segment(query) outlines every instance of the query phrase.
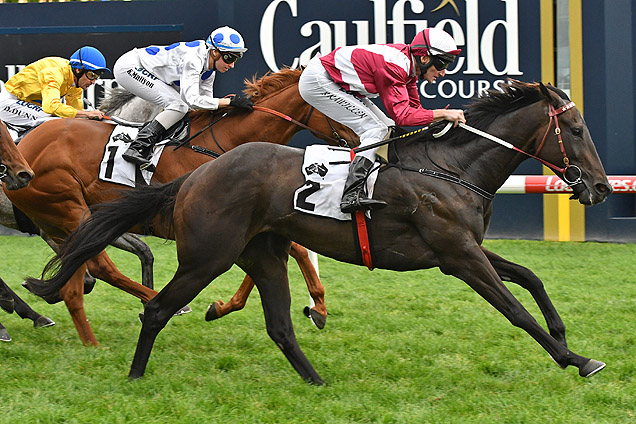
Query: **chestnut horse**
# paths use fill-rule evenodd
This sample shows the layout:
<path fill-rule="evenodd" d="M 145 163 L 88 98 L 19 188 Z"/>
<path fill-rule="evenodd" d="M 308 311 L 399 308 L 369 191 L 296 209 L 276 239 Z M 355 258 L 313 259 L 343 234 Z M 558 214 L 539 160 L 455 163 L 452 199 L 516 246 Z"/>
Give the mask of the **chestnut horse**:
<path fill-rule="evenodd" d="M 17 148 L 4 123 L 0 119 L 0 179 L 4 183 L 4 187 L 8 190 L 14 191 L 26 187 L 34 177 L 34 172 Z M 0 308 L 9 313 L 13 312 L 16 305 L 14 299 L 15 293 L 8 287 L 4 281 L 0 277 Z M 11 339 L 4 326 L 0 322 L 0 341 L 10 341 Z M 18 308 L 22 305 L 18 303 Z"/>
<path fill-rule="evenodd" d="M 37 173 L 30 187 L 19 193 L 6 193 L 10 200 L 58 244 L 77 227 L 88 212 L 88 206 L 113 199 L 120 195 L 120 186 L 99 180 L 98 171 L 107 140 L 113 127 L 110 123 L 73 119 L 47 121 L 29 133 L 19 144 L 19 149 Z M 358 144 L 357 138 L 351 130 L 330 120 L 309 105 L 301 98 L 297 87 L 301 70 L 286 69 L 247 83 L 246 94 L 250 95 L 258 110 L 250 113 L 230 108 L 212 114 L 206 111 L 191 112 L 191 135 L 200 134 L 181 148 L 165 147 L 152 181 L 165 183 L 185 174 L 214 158 L 198 152 L 202 146 L 208 154 L 219 155 L 243 143 L 258 141 L 286 144 L 303 127 L 289 121 L 294 120 L 307 127 L 329 142 L 337 143 L 330 135 L 337 133 Z M 156 292 L 133 281 L 120 273 L 105 252 L 99 252 L 86 263 L 93 276 L 136 296 L 145 303 L 155 296 Z M 83 309 L 83 276 L 85 267 L 81 268 L 59 294 L 66 304 L 83 344 L 98 344 Z M 309 291 L 316 304 L 313 309 L 314 321 L 323 322 L 327 315 L 323 289 L 304 248 L 299 246 L 292 252 L 308 281 Z"/>
<path fill-rule="evenodd" d="M 501 92 L 493 90 L 468 107 L 468 124 L 483 132 L 479 136 L 458 127 L 439 139 L 432 138 L 436 127 L 391 143 L 388 164 L 378 177 L 373 194 L 388 202 L 387 208 L 373 212 L 370 224 L 374 244 L 373 261 L 376 268 L 400 271 L 437 268 L 464 281 L 512 323 L 533 337 L 560 367 L 577 366 L 580 376 L 587 377 L 603 369 L 605 363 L 575 354 L 567 348 L 565 328 L 540 279 L 528 269 L 486 250 L 482 244 L 491 216 L 494 193 L 529 154 L 548 164 L 572 187 L 574 195 L 585 206 L 603 202 L 612 190 L 582 115 L 564 93 L 556 88 L 514 81 Z M 178 309 L 189 302 L 214 279 L 236 264 L 252 277 L 260 293 L 268 333 L 303 379 L 315 384 L 324 384 L 301 350 L 295 337 L 290 312 L 290 296 L 286 264 L 292 240 L 321 254 L 347 263 L 362 264 L 350 223 L 297 212 L 293 207 L 294 192 L 305 183 L 301 169 L 304 153 L 290 147 L 251 142 L 169 184 L 132 190 L 116 202 L 100 204 L 62 247 L 60 256 L 44 270 L 57 269 L 50 280 L 28 280 L 29 289 L 41 296 L 55 294 L 82 263 L 131 227 L 139 231 L 149 224 L 159 233 L 176 239 L 179 266 L 172 280 L 145 307 L 145 315 L 129 377 L 142 377 L 157 336 Z M 504 285 L 503 281 L 511 281 L 530 291 L 547 323 L 547 332 Z M 505 141 L 509 150 L 482 136 L 484 132 Z"/>

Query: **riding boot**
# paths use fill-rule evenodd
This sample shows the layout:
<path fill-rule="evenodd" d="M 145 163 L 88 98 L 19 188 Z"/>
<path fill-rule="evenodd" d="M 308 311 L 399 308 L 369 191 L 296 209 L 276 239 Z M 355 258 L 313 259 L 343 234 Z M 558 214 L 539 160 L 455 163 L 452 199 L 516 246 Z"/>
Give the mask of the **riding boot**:
<path fill-rule="evenodd" d="M 155 144 L 160 141 L 161 137 L 165 131 L 165 129 L 158 121 L 153 120 L 141 129 L 134 140 L 122 156 L 127 161 L 139 165 L 139 168 L 143 170 L 151 166 L 152 152 Z"/>
<path fill-rule="evenodd" d="M 366 191 L 366 180 L 374 163 L 370 160 L 362 156 L 355 156 L 349 167 L 349 173 L 346 181 L 340 208 L 343 213 L 352 213 L 360 209 L 371 210 L 375 210 L 383 208 L 387 206 L 386 202 L 369 198 Z"/>

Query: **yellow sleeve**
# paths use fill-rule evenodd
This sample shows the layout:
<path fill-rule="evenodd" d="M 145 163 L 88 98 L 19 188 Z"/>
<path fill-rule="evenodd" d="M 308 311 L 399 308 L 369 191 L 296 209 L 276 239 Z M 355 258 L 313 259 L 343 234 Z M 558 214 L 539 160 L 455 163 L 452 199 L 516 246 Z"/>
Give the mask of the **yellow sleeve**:
<path fill-rule="evenodd" d="M 76 110 L 83 110 L 83 103 L 82 99 L 83 95 L 83 90 L 79 88 L 71 88 L 65 95 L 66 104 L 72 107 Z"/>
<path fill-rule="evenodd" d="M 64 74 L 62 68 L 54 68 L 52 67 L 43 69 L 40 73 L 40 78 L 42 101 L 42 108 L 44 112 L 61 117 L 75 117 L 77 113 L 77 109 L 69 105 L 63 104 L 60 99 L 61 95 L 60 88 L 64 81 Z"/>

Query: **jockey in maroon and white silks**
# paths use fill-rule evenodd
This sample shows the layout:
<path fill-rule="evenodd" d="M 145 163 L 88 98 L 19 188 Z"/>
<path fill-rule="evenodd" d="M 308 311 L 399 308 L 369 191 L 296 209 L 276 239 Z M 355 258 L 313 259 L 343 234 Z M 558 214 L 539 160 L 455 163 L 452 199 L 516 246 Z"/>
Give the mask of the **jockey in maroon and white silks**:
<path fill-rule="evenodd" d="M 445 75 L 448 66 L 460 52 L 451 36 L 441 29 L 429 28 L 418 33 L 410 44 L 396 44 L 353 46 L 341 47 L 324 56 L 315 56 L 300 76 L 299 89 L 301 96 L 310 104 L 331 118 L 351 128 L 360 138 L 361 148 L 382 140 L 387 136 L 390 126 L 425 126 L 435 121 L 445 119 L 457 123 L 466 121 L 462 110 L 448 109 L 425 110 L 420 103 L 417 85 L 418 77 L 430 83 Z M 353 161 L 343 195 L 341 206 L 342 212 L 352 212 L 358 209 L 372 209 L 387 206 L 384 202 L 367 198 L 364 192 L 364 180 L 374 163 L 376 148 L 359 153 Z M 385 115 L 369 98 L 379 97 L 390 118 Z"/>

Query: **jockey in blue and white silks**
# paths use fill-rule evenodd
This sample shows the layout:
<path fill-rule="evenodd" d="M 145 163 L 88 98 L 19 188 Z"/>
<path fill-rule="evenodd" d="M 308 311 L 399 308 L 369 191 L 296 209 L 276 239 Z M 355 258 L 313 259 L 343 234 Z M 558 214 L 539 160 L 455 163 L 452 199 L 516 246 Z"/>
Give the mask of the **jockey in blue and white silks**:
<path fill-rule="evenodd" d="M 202 109 L 215 110 L 220 107 L 231 106 L 252 110 L 252 105 L 249 100 L 236 96 L 230 99 L 214 97 L 213 87 L 217 71 L 223 73 L 234 68 L 234 64 L 247 51 L 242 36 L 235 30 L 226 26 L 214 30 L 207 39 L 184 42 L 178 42 L 168 46 L 151 46 L 133 49 L 119 58 L 114 67 L 114 75 L 118 84 L 137 96 L 160 106 L 164 109 L 157 117 L 141 130 L 129 148 L 123 155 L 124 159 L 139 165 L 143 169 L 149 166 L 152 149 L 166 130 L 178 122 L 191 109 Z"/>

